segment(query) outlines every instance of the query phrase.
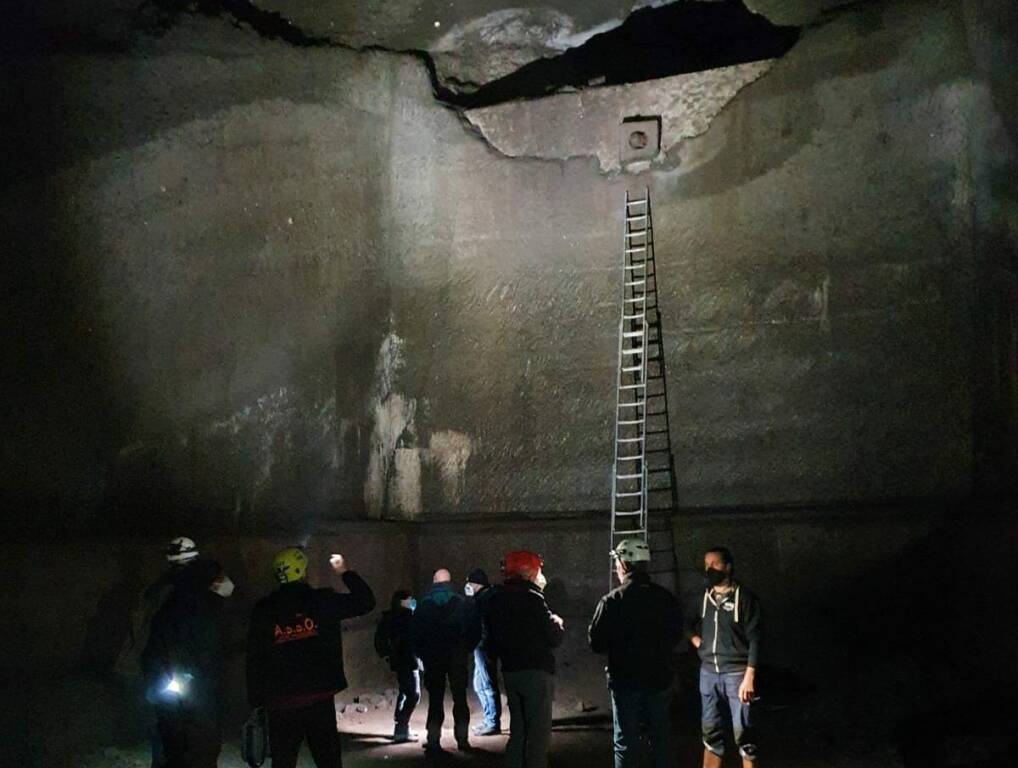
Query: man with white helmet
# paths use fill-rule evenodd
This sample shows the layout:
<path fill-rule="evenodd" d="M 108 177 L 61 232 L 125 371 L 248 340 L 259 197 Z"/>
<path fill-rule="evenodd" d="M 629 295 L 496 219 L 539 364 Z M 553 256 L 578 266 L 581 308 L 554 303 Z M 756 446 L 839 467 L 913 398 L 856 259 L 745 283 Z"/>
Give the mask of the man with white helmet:
<path fill-rule="evenodd" d="M 157 737 L 153 742 L 153 765 L 168 768 L 213 768 L 221 747 L 220 727 L 223 655 L 225 646 L 223 620 L 224 599 L 232 595 L 233 585 L 217 562 L 200 557 L 195 543 L 185 536 L 172 539 L 166 551 L 166 559 L 171 567 L 146 593 L 147 608 L 156 608 L 149 624 L 149 631 L 140 659 L 148 700 L 155 706 Z"/>
<path fill-rule="evenodd" d="M 649 574 L 650 552 L 645 540 L 632 538 L 621 541 L 611 553 L 620 585 L 602 598 L 595 611 L 588 630 L 589 643 L 594 652 L 608 655 L 608 683 L 612 700 L 614 735 L 614 768 L 630 768 L 634 763 L 636 746 L 641 724 L 647 727 L 652 768 L 667 768 L 673 761 L 670 713 L 674 649 L 682 636 L 683 625 L 679 602 L 670 591 L 652 582 Z"/>
<path fill-rule="evenodd" d="M 247 674 L 249 703 L 254 707 L 267 709 L 270 750 L 273 768 L 294 768 L 301 744 L 305 737 L 317 768 L 341 768 L 340 743 L 336 723 L 334 695 L 347 687 L 343 663 L 341 625 L 342 620 L 368 614 L 375 606 L 375 598 L 369 586 L 359 575 L 348 569 L 343 555 L 333 554 L 329 560 L 333 572 L 341 577 L 349 592 L 340 593 L 329 587 L 315 589 L 307 583 L 308 559 L 302 548 L 292 547 L 281 551 L 274 557 L 273 568 L 280 587 L 255 605 L 249 628 Z"/>

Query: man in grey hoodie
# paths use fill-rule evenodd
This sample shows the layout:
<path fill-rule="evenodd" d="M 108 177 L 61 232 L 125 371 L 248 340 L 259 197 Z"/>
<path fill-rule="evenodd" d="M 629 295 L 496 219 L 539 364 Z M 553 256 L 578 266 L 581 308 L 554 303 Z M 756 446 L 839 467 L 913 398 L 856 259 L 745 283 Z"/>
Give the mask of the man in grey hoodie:
<path fill-rule="evenodd" d="M 757 753 L 753 730 L 752 703 L 756 696 L 755 677 L 758 658 L 761 621 L 759 602 L 754 594 L 733 579 L 734 558 L 726 547 L 710 548 L 704 555 L 705 590 L 690 639 L 698 651 L 701 662 L 700 689 L 702 708 L 703 768 L 720 768 L 724 751 L 722 701 L 727 700 L 732 722 L 734 737 L 742 758 L 743 768 L 753 768 Z"/>

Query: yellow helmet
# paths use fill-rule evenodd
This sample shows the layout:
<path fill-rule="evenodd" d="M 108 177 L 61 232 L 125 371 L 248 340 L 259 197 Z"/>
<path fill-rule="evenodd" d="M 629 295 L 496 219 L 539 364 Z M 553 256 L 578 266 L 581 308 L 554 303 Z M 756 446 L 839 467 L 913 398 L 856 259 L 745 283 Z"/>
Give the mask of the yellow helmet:
<path fill-rule="evenodd" d="M 308 560 L 306 555 L 300 547 L 292 547 L 283 550 L 276 554 L 273 561 L 273 568 L 276 576 L 280 583 L 288 583 L 302 580 L 306 577 Z"/>

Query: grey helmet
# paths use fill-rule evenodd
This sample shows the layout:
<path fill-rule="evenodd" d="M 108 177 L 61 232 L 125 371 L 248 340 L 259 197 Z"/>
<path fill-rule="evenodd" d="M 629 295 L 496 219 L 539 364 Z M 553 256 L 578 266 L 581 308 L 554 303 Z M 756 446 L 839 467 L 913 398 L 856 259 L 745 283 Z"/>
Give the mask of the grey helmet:
<path fill-rule="evenodd" d="M 637 538 L 623 539 L 611 553 L 614 558 L 624 563 L 630 564 L 640 562 L 649 562 L 651 558 L 649 547 L 645 541 Z"/>

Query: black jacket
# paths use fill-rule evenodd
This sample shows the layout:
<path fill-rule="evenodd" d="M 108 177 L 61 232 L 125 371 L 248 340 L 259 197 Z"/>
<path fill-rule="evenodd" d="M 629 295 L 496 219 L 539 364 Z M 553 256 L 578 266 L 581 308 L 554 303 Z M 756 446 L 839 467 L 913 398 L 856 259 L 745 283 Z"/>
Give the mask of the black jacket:
<path fill-rule="evenodd" d="M 424 664 L 425 668 L 443 668 L 455 660 L 464 658 L 477 644 L 480 634 L 480 621 L 473 604 L 468 602 L 465 596 L 454 591 L 450 582 L 434 583 L 419 603 L 412 622 L 414 651 Z"/>
<path fill-rule="evenodd" d="M 760 604 L 755 595 L 737 583 L 733 590 L 716 599 L 708 589 L 704 593 L 699 611 L 693 626 L 693 633 L 702 637 L 698 651 L 702 666 L 717 673 L 743 672 L 747 666 L 757 667 L 761 620 Z"/>
<path fill-rule="evenodd" d="M 521 578 L 513 578 L 506 581 L 504 587 L 495 593 L 487 605 L 488 631 L 487 644 L 489 653 L 500 661 L 503 672 L 530 670 L 543 670 L 549 673 L 555 673 L 554 648 L 561 644 L 564 632 L 552 618 L 552 614 L 546 603 L 542 590 L 532 583 Z"/>
<path fill-rule="evenodd" d="M 608 673 L 611 687 L 621 689 L 661 690 L 670 686 L 673 672 L 673 650 L 682 636 L 683 626 L 680 604 L 670 591 L 652 582 L 647 573 L 632 573 L 621 585 L 604 596 L 597 605 L 588 630 L 589 643 L 594 652 L 608 654 Z"/>
<path fill-rule="evenodd" d="M 341 626 L 342 620 L 366 614 L 375 607 L 375 598 L 370 588 L 358 574 L 347 570 L 342 577 L 350 594 L 337 593 L 333 588 L 313 588 L 305 582 L 287 583 L 255 604 L 250 623 L 247 650 L 247 672 L 248 698 L 252 706 L 276 707 L 309 694 L 341 691 L 347 687 L 343 664 Z"/>
<path fill-rule="evenodd" d="M 211 711 L 217 707 L 223 651 L 221 619 L 224 599 L 209 590 L 209 586 L 220 570 L 218 564 L 201 559 L 174 573 L 167 579 L 172 587 L 151 621 L 148 638 L 140 656 L 143 678 L 150 692 L 161 688 L 173 673 L 192 675 L 188 687 L 188 695 L 180 700 L 182 706 Z"/>
<path fill-rule="evenodd" d="M 398 606 L 388 611 L 384 611 L 377 625 L 375 637 L 376 651 L 388 660 L 391 670 L 395 672 L 406 672 L 419 669 L 419 661 L 414 653 L 412 633 L 413 612 L 407 608 Z"/>
<path fill-rule="evenodd" d="M 480 636 L 477 647 L 488 653 L 488 639 L 489 631 L 488 612 L 490 603 L 493 598 L 501 588 L 499 585 L 491 585 L 486 587 L 470 599 L 477 614 L 480 624 Z"/>

